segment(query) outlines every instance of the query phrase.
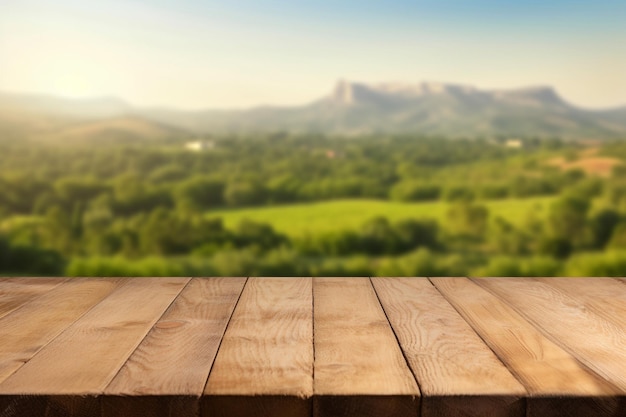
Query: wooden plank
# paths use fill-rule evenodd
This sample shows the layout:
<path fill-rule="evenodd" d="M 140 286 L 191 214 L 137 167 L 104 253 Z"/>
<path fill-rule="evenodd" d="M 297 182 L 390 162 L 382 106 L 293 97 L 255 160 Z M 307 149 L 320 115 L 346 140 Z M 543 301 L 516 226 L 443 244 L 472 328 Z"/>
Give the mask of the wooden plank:
<path fill-rule="evenodd" d="M 100 404 L 97 397 L 83 397 L 71 395 L 38 396 L 24 395 L 4 395 L 0 394 L 0 416 L 5 417 L 100 417 Z"/>
<path fill-rule="evenodd" d="M 532 397 L 546 397 L 537 402 L 532 399 L 528 401 L 528 417 L 539 417 L 560 416 L 568 408 L 567 416 L 575 417 L 605 416 L 607 409 L 614 413 L 619 405 L 611 396 L 617 394 L 618 389 L 585 367 L 570 354 L 547 338 L 531 324 L 499 298 L 467 279 L 463 278 L 431 278 L 431 280 L 446 298 L 526 387 Z M 593 396 L 608 397 L 606 403 L 594 400 Z M 578 397 L 576 401 L 572 401 L 571 397 Z"/>
<path fill-rule="evenodd" d="M 522 386 L 467 323 L 426 278 L 372 278 L 373 284 L 405 355 L 422 391 L 422 416 L 483 416 L 487 411 L 490 416 L 523 416 L 525 412 L 524 404 L 521 399 L 526 392 Z"/>
<path fill-rule="evenodd" d="M 108 295 L 123 282 L 119 279 L 71 279 L 36 298 L 23 307 L 0 319 L 0 382 L 2 382 L 27 362 L 44 347 L 64 330 Z M 0 384 L 0 393 L 3 393 L 2 384 Z"/>
<path fill-rule="evenodd" d="M 518 377 L 532 395 L 610 395 L 616 393 L 616 388 L 585 367 L 570 354 L 550 340 L 506 303 L 470 280 L 463 278 L 431 278 L 432 282 L 495 352 L 499 357 Z"/>
<path fill-rule="evenodd" d="M 112 379 L 146 334 L 188 282 L 190 278 L 173 278 L 151 279 L 135 278 L 120 287 L 68 328 L 21 368 L 0 385 L 0 392 L 15 394 L 81 395 L 100 394 Z"/>
<path fill-rule="evenodd" d="M 26 303 L 47 292 L 67 280 L 67 278 L 5 278 L 0 281 L 0 319 L 15 310 L 19 308 Z"/>
<path fill-rule="evenodd" d="M 626 285 L 612 278 L 541 278 L 536 280 L 556 288 L 579 302 L 582 306 L 608 321 L 626 330 Z"/>
<path fill-rule="evenodd" d="M 545 283 L 526 278 L 485 278 L 473 280 L 478 284 L 490 291 L 506 302 L 556 344 L 568 352 L 588 368 L 620 389 L 622 395 L 626 393 L 626 330 L 602 318 L 559 289 Z"/>
<path fill-rule="evenodd" d="M 226 331 L 219 351 L 207 382 L 202 401 L 202 416 L 240 416 L 309 417 L 311 413 L 311 397 L 313 390 L 312 280 L 308 278 L 249 278 Z"/>
<path fill-rule="evenodd" d="M 611 396 L 579 397 L 565 396 L 563 397 L 537 397 L 527 399 L 527 412 L 529 417 L 595 417 L 626 416 L 626 398 L 618 396 Z"/>
<path fill-rule="evenodd" d="M 417 416 L 419 411 L 419 388 L 406 362 L 369 279 L 365 278 L 314 278 L 314 335 L 315 345 L 314 416 Z"/>
<path fill-rule="evenodd" d="M 194 278 L 184 289 L 176 300 L 133 353 L 117 375 L 105 390 L 106 396 L 103 401 L 103 416 L 141 416 L 199 415 L 199 398 L 202 393 L 223 335 L 245 283 L 246 278 Z"/>

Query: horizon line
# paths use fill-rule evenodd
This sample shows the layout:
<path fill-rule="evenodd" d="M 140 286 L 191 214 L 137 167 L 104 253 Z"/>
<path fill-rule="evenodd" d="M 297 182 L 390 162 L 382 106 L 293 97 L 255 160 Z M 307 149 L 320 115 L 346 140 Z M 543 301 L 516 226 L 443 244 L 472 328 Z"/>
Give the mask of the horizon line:
<path fill-rule="evenodd" d="M 79 102 L 105 100 L 117 101 L 133 109 L 152 110 L 164 110 L 186 112 L 221 111 L 243 111 L 261 108 L 285 108 L 306 106 L 333 95 L 333 90 L 341 83 L 355 84 L 376 87 L 396 85 L 404 87 L 417 87 L 427 85 L 434 85 L 471 88 L 479 92 L 507 92 L 540 89 L 551 90 L 568 105 L 588 111 L 608 111 L 626 108 L 626 100 L 620 104 L 601 106 L 592 106 L 576 103 L 564 98 L 558 89 L 551 84 L 543 83 L 527 84 L 516 87 L 494 88 L 479 88 L 475 84 L 426 80 L 414 82 L 396 81 L 368 82 L 348 79 L 344 77 L 338 77 L 329 92 L 304 102 L 284 104 L 261 103 L 247 106 L 213 107 L 208 106 L 196 107 L 174 106 L 167 104 L 138 104 L 120 95 L 107 93 L 103 94 L 81 95 L 60 94 L 42 91 L 22 90 L 12 90 L 0 89 L 0 95 L 29 96 Z"/>

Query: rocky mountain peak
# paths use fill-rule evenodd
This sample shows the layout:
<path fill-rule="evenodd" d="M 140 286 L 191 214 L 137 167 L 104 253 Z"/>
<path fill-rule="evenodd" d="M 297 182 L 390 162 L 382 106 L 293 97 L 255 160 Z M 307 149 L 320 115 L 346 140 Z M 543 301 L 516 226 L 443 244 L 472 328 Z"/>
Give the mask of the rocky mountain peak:
<path fill-rule="evenodd" d="M 351 105 L 354 101 L 354 97 L 353 88 L 351 83 L 345 80 L 341 79 L 337 83 L 333 92 L 332 98 L 336 103 L 346 105 Z"/>

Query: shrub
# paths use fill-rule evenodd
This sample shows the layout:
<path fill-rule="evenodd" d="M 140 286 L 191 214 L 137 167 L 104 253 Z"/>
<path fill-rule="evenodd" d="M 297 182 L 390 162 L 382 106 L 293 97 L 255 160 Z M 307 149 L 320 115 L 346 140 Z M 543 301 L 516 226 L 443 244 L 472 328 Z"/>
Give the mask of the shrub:
<path fill-rule="evenodd" d="M 567 276 L 594 276 L 598 277 L 603 276 L 609 277 L 618 276 L 626 276 L 626 251 L 611 251 L 603 253 L 582 253 L 574 255 L 567 262 L 565 271 Z"/>

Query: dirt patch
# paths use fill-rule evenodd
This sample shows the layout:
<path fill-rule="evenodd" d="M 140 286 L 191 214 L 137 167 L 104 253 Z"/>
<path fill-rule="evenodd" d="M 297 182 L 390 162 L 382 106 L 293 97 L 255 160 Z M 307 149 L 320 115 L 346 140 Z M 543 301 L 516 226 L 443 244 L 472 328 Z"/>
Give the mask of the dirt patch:
<path fill-rule="evenodd" d="M 590 175 L 594 175 L 604 177 L 610 177 L 614 167 L 622 164 L 622 161 L 616 158 L 606 157 L 599 157 L 587 156 L 589 157 L 584 157 L 575 161 L 566 161 L 565 158 L 559 157 L 553 158 L 546 162 L 550 165 L 559 167 L 563 170 L 579 169 Z"/>

